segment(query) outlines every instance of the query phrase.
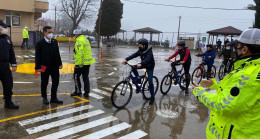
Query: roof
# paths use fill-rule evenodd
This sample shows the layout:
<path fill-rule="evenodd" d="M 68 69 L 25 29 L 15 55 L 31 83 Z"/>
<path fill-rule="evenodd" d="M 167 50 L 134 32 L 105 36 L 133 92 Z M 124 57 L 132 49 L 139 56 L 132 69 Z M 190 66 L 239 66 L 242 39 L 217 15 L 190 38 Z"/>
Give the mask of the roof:
<path fill-rule="evenodd" d="M 149 27 L 145 27 L 147 28 L 144 28 L 133 30 L 134 32 L 143 33 L 149 33 L 158 34 L 163 32 L 160 31 Z"/>
<path fill-rule="evenodd" d="M 229 27 L 226 27 L 210 31 L 206 32 L 209 34 L 214 35 L 226 35 L 224 36 L 229 35 L 241 35 L 242 31 L 238 29 L 231 26 L 227 26 Z"/>

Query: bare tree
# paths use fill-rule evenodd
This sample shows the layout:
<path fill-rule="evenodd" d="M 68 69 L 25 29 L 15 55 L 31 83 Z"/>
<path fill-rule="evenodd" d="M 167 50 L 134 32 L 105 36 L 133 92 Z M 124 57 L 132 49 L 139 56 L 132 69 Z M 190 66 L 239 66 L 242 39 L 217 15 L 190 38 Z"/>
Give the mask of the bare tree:
<path fill-rule="evenodd" d="M 98 0 L 60 0 L 61 6 L 61 11 L 65 12 L 72 21 L 72 26 L 71 30 L 73 30 L 77 28 L 81 22 L 91 17 L 92 14 L 91 14 L 94 10 L 95 6 L 95 2 Z"/>

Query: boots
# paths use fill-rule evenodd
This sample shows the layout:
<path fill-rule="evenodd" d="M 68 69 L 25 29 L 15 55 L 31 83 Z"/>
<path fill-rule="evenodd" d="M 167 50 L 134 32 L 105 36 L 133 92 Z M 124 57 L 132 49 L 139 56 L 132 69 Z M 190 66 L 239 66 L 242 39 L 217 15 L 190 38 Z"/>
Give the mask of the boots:
<path fill-rule="evenodd" d="M 10 101 L 6 101 L 4 107 L 4 108 L 9 109 L 19 109 L 19 106 L 14 104 L 11 100 Z"/>

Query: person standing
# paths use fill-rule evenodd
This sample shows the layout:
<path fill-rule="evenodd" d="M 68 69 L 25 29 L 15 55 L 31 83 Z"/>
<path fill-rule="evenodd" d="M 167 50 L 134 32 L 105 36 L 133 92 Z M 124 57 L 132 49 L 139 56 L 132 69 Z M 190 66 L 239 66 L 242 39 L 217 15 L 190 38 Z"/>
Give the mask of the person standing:
<path fill-rule="evenodd" d="M 75 67 L 74 74 L 75 88 L 75 92 L 70 95 L 73 96 L 79 96 L 82 94 L 81 89 L 81 83 L 80 79 L 81 75 L 83 76 L 84 88 L 85 93 L 84 94 L 85 97 L 89 97 L 90 90 L 89 75 L 90 65 L 91 65 L 95 63 L 95 59 L 92 56 L 91 46 L 88 39 L 83 35 L 82 34 L 81 30 L 77 29 L 73 31 L 73 33 L 75 36 L 76 40 L 74 52 Z"/>
<path fill-rule="evenodd" d="M 217 42 L 216 41 L 217 47 L 217 51 L 221 51 L 221 48 L 222 42 L 219 38 Z"/>
<path fill-rule="evenodd" d="M 25 48 L 24 47 L 25 42 L 28 50 L 29 48 L 28 42 L 29 38 L 28 28 L 26 25 L 25 28 L 24 28 L 22 33 L 23 37 L 23 41 L 21 47 L 21 48 Z"/>
<path fill-rule="evenodd" d="M 206 135 L 208 139 L 260 139 L 260 102 L 259 104 L 260 96 L 259 90 L 260 86 L 260 29 L 252 29 L 248 29 L 243 32 L 238 39 L 237 52 L 240 58 L 234 63 L 234 70 L 227 75 L 220 83 L 217 83 L 216 79 L 208 80 L 199 86 L 196 84 L 192 85 L 193 89 L 193 93 L 195 97 L 207 107 L 211 110 L 210 115 L 210 119 L 207 126 L 206 131 Z M 210 88 L 215 90 L 218 92 L 213 93 L 204 88 Z"/>
<path fill-rule="evenodd" d="M 59 79 L 60 75 L 58 70 L 63 68 L 63 67 L 60 55 L 59 48 L 57 40 L 53 39 L 53 31 L 52 27 L 48 26 L 43 27 L 44 38 L 37 42 L 36 46 L 35 63 L 35 69 L 39 72 L 41 72 L 41 92 L 43 99 L 43 103 L 45 104 L 49 104 L 49 102 L 47 98 L 47 92 L 46 92 L 49 80 L 49 76 L 51 76 L 52 80 L 51 94 L 51 98 L 50 103 L 55 103 L 60 104 L 64 102 L 57 99 L 57 91 L 59 83 Z"/>
<path fill-rule="evenodd" d="M 14 104 L 11 99 L 12 97 L 13 91 L 12 93 L 13 84 L 13 80 L 12 73 L 10 69 L 10 65 L 11 63 L 12 70 L 14 73 L 17 69 L 17 64 L 14 51 L 13 44 L 11 38 L 7 35 L 8 31 L 8 28 L 6 27 L 9 27 L 4 21 L 0 20 L 0 79 L 2 83 L 3 87 L 3 92 L 5 101 L 4 108 L 11 109 L 19 109 L 19 106 Z"/>

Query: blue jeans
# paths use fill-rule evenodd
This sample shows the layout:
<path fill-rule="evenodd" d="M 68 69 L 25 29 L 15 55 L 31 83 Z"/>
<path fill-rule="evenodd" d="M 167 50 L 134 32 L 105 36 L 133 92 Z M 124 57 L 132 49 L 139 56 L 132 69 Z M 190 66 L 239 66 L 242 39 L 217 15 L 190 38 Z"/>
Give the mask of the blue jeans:
<path fill-rule="evenodd" d="M 153 75 L 154 69 L 150 70 L 148 68 L 146 71 L 148 75 L 149 90 L 150 90 L 151 97 L 154 97 L 154 90 L 153 79 Z M 134 74 L 137 78 L 139 75 L 136 68 L 134 68 L 133 71 Z"/>

